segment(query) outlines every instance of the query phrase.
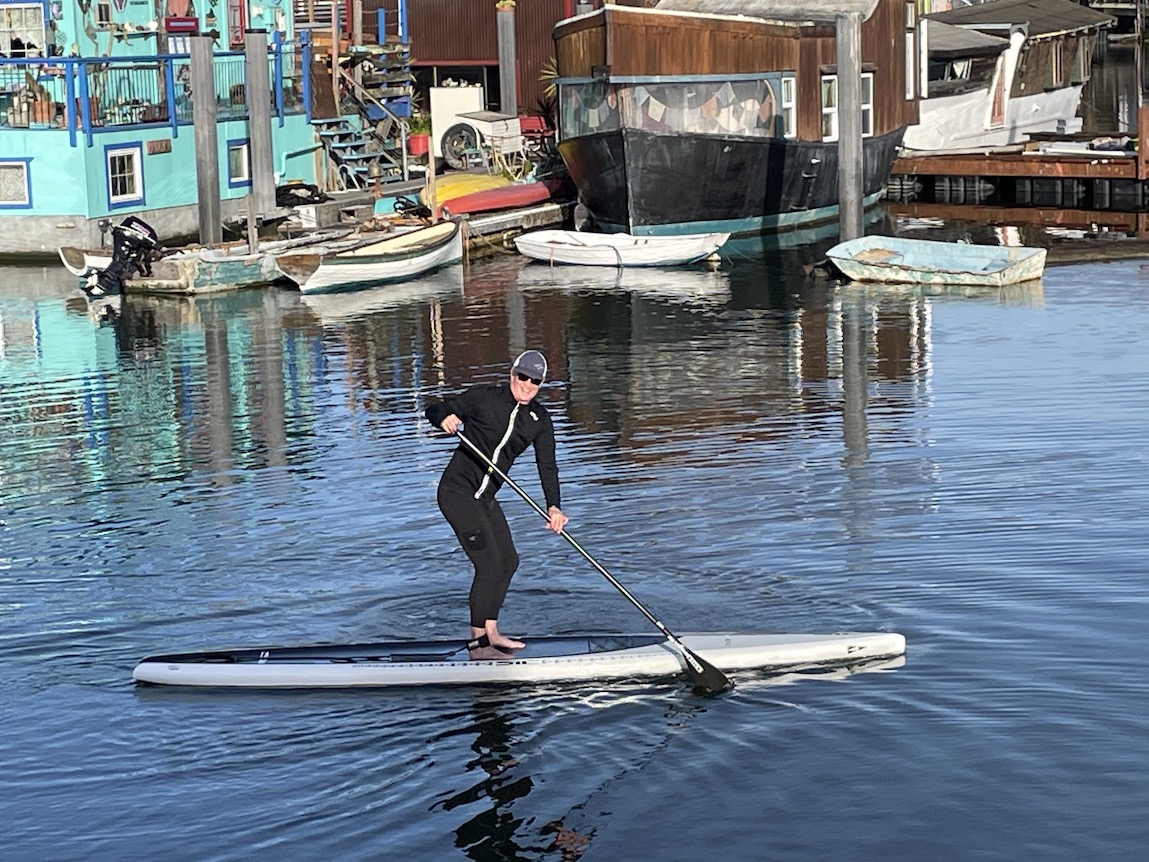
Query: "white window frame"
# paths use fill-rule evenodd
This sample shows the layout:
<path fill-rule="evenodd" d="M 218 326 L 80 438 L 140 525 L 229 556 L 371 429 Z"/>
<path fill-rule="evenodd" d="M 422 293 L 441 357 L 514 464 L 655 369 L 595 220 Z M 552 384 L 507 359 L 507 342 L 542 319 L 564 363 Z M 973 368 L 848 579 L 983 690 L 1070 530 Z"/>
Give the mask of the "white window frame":
<path fill-rule="evenodd" d="M 820 84 L 821 116 L 822 141 L 837 141 L 839 136 L 838 115 L 838 89 L 837 74 L 832 75 L 823 75 Z M 827 95 L 827 85 L 829 85 L 833 104 L 828 104 Z"/>
<path fill-rule="evenodd" d="M 22 170 L 24 182 L 24 194 L 22 200 L 0 200 L 0 208 L 29 208 L 31 204 L 30 169 L 30 159 L 5 159 L 0 161 L 0 169 L 16 168 Z"/>
<path fill-rule="evenodd" d="M 917 19 L 916 0 L 908 0 L 905 4 L 905 20 L 904 24 L 905 32 L 905 100 L 910 101 L 915 98 L 917 91 L 917 71 L 918 65 L 915 47 L 915 37 L 917 26 Z"/>
<path fill-rule="evenodd" d="M 820 93 L 822 101 L 822 140 L 828 142 L 837 141 L 839 137 L 838 109 L 839 105 L 837 74 L 821 76 Z M 873 101 L 873 72 L 862 72 L 860 81 L 861 109 L 861 125 L 863 138 L 874 136 Z M 828 105 L 826 98 L 826 83 L 832 84 L 833 105 Z"/>
<path fill-rule="evenodd" d="M 96 0 L 96 27 L 100 29 L 107 29 L 113 27 L 112 4 L 111 0 Z"/>
<path fill-rule="evenodd" d="M 11 43 L 14 37 L 20 36 L 22 41 L 27 42 L 31 39 L 40 57 L 46 57 L 48 52 L 49 38 L 46 23 L 44 19 L 44 4 L 39 2 L 33 3 L 6 3 L 0 7 L 6 14 L 3 19 L 8 22 L 14 14 L 21 19 L 29 17 L 25 12 L 31 12 L 33 18 L 39 23 L 39 28 L 17 27 L 0 27 L 0 51 L 7 57 L 12 57 Z M 28 56 L 21 53 L 21 57 Z M 24 77 L 21 71 L 20 78 Z"/>
<path fill-rule="evenodd" d="M 797 130 L 796 126 L 797 82 L 795 75 L 784 75 L 781 80 L 780 87 L 780 109 L 782 118 L 783 138 L 792 139 L 797 138 Z"/>
<path fill-rule="evenodd" d="M 109 147 L 105 152 L 105 164 L 109 207 L 125 206 L 143 202 L 144 198 L 142 157 L 144 148 L 139 144 L 126 144 L 128 145 Z M 113 160 L 119 158 L 130 158 L 130 173 L 126 171 L 121 175 L 125 177 L 131 176 L 134 187 L 134 192 L 122 194 L 114 194 L 115 177 L 119 175 L 114 173 Z"/>
<path fill-rule="evenodd" d="M 250 139 L 239 139 L 228 142 L 227 149 L 228 182 L 230 187 L 248 186 L 252 185 L 251 166 Z M 244 174 L 240 175 L 232 175 L 232 155 L 234 151 L 241 151 Z"/>

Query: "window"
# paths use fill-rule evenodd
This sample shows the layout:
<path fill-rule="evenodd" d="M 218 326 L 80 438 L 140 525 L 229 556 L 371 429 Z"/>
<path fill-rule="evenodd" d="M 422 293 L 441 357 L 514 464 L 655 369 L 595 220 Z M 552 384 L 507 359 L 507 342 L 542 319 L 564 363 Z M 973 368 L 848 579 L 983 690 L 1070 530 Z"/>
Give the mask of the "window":
<path fill-rule="evenodd" d="M 245 31 L 247 27 L 247 4 L 241 0 L 227 0 L 227 23 L 229 48 L 243 48 L 245 43 Z M 344 10 L 340 10 L 341 24 L 344 20 Z M 328 27 L 328 33 L 330 33 L 330 27 Z"/>
<path fill-rule="evenodd" d="M 917 60 L 915 49 L 916 12 L 916 0 L 909 0 L 905 5 L 905 90 L 904 94 L 906 100 L 914 100 L 916 93 L 916 82 Z"/>
<path fill-rule="evenodd" d="M 105 153 L 108 182 L 108 198 L 110 207 L 115 207 L 141 203 L 144 199 L 142 169 L 142 146 L 138 144 L 132 145 L 118 145 L 106 148 Z"/>
<path fill-rule="evenodd" d="M 0 53 L 8 57 L 17 58 L 47 56 L 48 39 L 45 34 L 44 5 L 36 4 L 4 4 L 0 9 Z"/>
<path fill-rule="evenodd" d="M 112 3 L 108 0 L 97 0 L 96 7 L 96 22 L 98 27 L 103 28 L 107 28 L 111 27 L 113 23 L 112 14 Z"/>
<path fill-rule="evenodd" d="M 839 100 L 837 75 L 830 75 L 822 77 L 822 138 L 825 142 L 838 140 L 839 132 L 838 101 Z M 874 134 L 873 111 L 873 72 L 861 74 L 860 85 L 860 105 L 862 137 L 870 137 Z"/>
<path fill-rule="evenodd" d="M 793 138 L 797 137 L 796 124 L 796 77 L 787 75 L 781 78 L 781 103 L 780 107 L 782 116 L 783 134 L 784 138 Z"/>
<path fill-rule="evenodd" d="M 230 187 L 251 186 L 250 156 L 250 139 L 241 139 L 228 142 L 228 182 Z"/>
<path fill-rule="evenodd" d="M 833 141 L 838 139 L 838 99 L 837 76 L 823 76 L 821 84 L 822 124 L 821 123 L 822 139 L 826 141 Z"/>
<path fill-rule="evenodd" d="M 1054 88 L 1063 86 L 1065 82 L 1064 75 L 1064 53 L 1063 55 L 1064 43 L 1062 40 L 1056 40 L 1051 46 L 1050 79 L 1046 85 Z"/>
<path fill-rule="evenodd" d="M 31 193 L 29 181 L 29 159 L 17 159 L 0 161 L 0 207 L 7 208 L 29 208 L 31 204 Z"/>

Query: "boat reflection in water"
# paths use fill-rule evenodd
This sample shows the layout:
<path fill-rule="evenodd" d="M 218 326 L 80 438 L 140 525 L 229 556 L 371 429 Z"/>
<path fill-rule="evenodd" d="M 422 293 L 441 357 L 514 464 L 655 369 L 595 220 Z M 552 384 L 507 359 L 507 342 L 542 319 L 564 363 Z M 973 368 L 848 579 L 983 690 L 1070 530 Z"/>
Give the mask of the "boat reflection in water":
<path fill-rule="evenodd" d="M 525 290 L 551 289 L 568 295 L 588 294 L 598 292 L 631 294 L 644 298 L 682 304 L 706 304 L 724 303 L 730 299 L 730 274 L 720 269 L 711 270 L 698 266 L 687 268 L 613 268 L 569 265 L 551 266 L 540 263 L 530 263 L 522 267 L 516 279 L 516 285 Z"/>
<path fill-rule="evenodd" d="M 464 268 L 462 264 L 456 264 L 405 282 L 381 284 L 376 287 L 352 291 L 325 293 L 301 294 L 299 299 L 306 307 L 324 322 L 336 322 L 359 318 L 413 304 L 462 296 L 464 287 Z"/>

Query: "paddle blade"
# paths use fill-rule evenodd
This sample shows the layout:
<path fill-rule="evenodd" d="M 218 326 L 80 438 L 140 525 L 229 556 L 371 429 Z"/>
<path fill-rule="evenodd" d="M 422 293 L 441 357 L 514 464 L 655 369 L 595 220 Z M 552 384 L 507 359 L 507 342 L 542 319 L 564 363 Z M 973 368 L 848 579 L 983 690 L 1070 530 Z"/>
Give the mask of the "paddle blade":
<path fill-rule="evenodd" d="M 713 665 L 685 647 L 680 642 L 672 641 L 680 650 L 686 663 L 686 670 L 696 688 L 701 689 L 708 693 L 720 693 L 733 685 L 729 678 Z"/>

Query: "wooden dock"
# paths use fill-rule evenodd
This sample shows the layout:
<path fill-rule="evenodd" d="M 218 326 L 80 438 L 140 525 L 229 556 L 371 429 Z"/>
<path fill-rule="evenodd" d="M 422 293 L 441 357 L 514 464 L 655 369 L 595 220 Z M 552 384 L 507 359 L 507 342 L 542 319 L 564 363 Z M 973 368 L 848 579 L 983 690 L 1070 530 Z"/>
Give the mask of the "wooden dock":
<path fill-rule="evenodd" d="M 1020 148 L 994 151 L 907 155 L 894 161 L 887 198 L 896 201 L 926 201 L 936 203 L 962 203 L 1060 207 L 1096 210 L 1134 210 L 1149 207 L 1149 148 L 1137 147 L 1133 138 L 1121 149 L 1089 149 L 1089 139 L 1035 139 Z M 1149 109 L 1143 108 L 1139 114 L 1138 140 L 1149 141 Z"/>

